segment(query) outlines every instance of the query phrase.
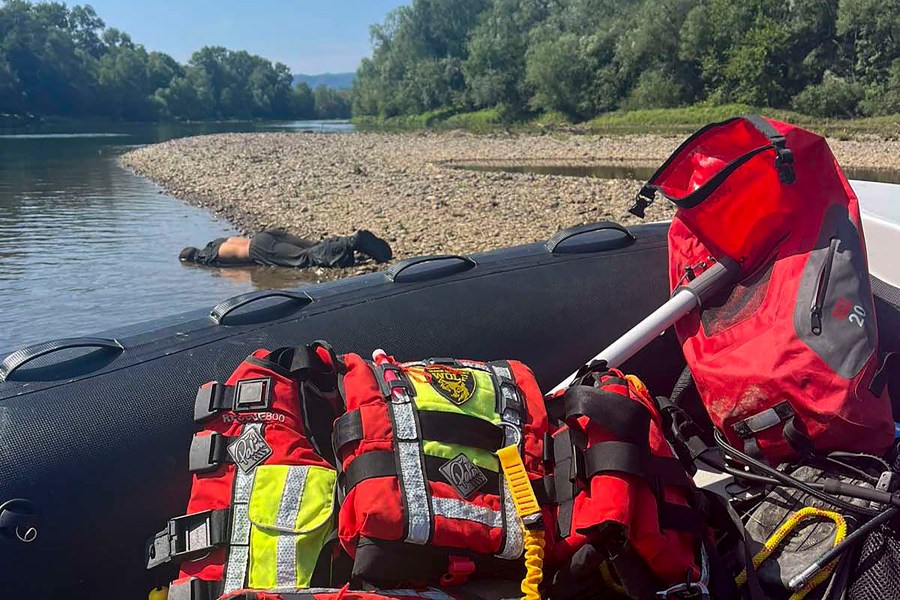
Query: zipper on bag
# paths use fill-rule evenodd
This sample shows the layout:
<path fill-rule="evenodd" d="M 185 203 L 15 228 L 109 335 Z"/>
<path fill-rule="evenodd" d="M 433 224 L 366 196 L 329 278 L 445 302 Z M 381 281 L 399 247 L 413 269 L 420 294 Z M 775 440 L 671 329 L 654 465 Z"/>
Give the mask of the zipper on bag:
<path fill-rule="evenodd" d="M 822 334 L 822 311 L 833 265 L 834 258 L 840 239 L 832 236 L 829 246 L 823 265 L 818 275 L 815 293 L 812 300 L 810 308 L 810 318 L 811 330 L 813 334 L 818 335 Z"/>

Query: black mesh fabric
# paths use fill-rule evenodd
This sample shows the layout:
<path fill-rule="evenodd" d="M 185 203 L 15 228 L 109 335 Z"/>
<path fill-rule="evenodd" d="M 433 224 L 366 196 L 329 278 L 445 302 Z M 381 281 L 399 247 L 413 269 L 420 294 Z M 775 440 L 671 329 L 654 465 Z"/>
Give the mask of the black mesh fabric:
<path fill-rule="evenodd" d="M 848 600 L 883 600 L 900 597 L 900 533 L 894 528 L 886 526 L 875 531 L 867 537 L 862 546 L 858 561 L 852 573 L 847 596 Z"/>
<path fill-rule="evenodd" d="M 768 286 L 775 263 L 774 256 L 771 261 L 766 264 L 749 277 L 740 282 L 730 290 L 712 298 L 704 303 L 701 319 L 704 331 L 707 336 L 712 336 L 722 332 L 746 319 L 757 311 L 762 304 L 768 290 Z"/>

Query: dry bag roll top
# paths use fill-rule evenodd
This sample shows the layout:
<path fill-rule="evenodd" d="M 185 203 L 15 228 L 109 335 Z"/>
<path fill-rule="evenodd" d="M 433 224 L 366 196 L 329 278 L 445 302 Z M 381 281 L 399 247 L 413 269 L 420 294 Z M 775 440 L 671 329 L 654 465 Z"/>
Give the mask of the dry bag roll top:
<path fill-rule="evenodd" d="M 362 581 L 384 587 L 411 584 L 459 585 L 471 577 L 521 579 L 524 573 L 523 532 L 495 452 L 504 446 L 518 446 L 530 480 L 543 477 L 542 441 L 548 425 L 542 397 L 530 369 L 515 361 L 481 362 L 451 359 L 438 359 L 400 364 L 382 355 L 376 364 L 351 353 L 343 357 L 347 372 L 343 380 L 347 410 L 334 424 L 334 450 L 340 461 L 339 487 L 343 500 L 340 511 L 339 532 L 341 543 L 354 558 L 353 575 Z"/>
<path fill-rule="evenodd" d="M 659 193 L 678 207 L 668 234 L 670 286 L 674 290 L 718 260 L 732 259 L 741 265 L 741 280 L 683 319 L 675 327 L 699 392 L 712 420 L 734 446 L 774 461 L 836 449 L 881 454 L 893 440 L 893 419 L 886 393 L 871 383 L 877 367 L 877 330 L 857 199 L 823 137 L 794 126 L 753 116 L 734 119 L 705 127 L 684 142 L 640 191 L 637 208 Z"/>
<path fill-rule="evenodd" d="M 555 598 L 579 598 L 616 592 L 627 598 L 668 597 L 666 590 L 700 594 L 710 586 L 709 558 L 703 543 L 709 531 L 706 516 L 691 478 L 663 437 L 661 416 L 646 387 L 634 376 L 600 367 L 575 381 L 561 396 L 548 400 L 552 413 L 563 417 L 563 424 L 553 433 L 548 455 L 554 465 L 551 489 L 556 504 L 557 535 L 551 562 L 559 566 L 550 595 Z"/>
<path fill-rule="evenodd" d="M 225 383 L 211 382 L 202 386 L 196 396 L 194 417 L 203 428 L 191 441 L 189 459 L 193 480 L 186 514 L 173 519 L 147 543 L 147 568 L 175 561 L 180 562 L 180 576 L 169 589 L 169 599 L 190 600 L 214 599 L 237 590 L 300 589 L 329 583 L 331 541 L 336 541 L 336 470 L 314 447 L 310 420 L 332 421 L 341 410 L 334 356 L 327 344 L 319 343 L 306 347 L 256 351 L 243 362 Z M 327 447 L 329 428 L 323 439 Z"/>

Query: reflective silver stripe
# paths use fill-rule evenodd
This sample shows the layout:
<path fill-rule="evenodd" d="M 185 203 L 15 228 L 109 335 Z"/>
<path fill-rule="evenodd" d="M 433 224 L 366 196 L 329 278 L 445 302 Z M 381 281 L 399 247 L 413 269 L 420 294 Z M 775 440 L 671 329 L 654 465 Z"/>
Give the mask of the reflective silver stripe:
<path fill-rule="evenodd" d="M 401 468 L 402 486 L 405 492 L 408 530 L 406 542 L 417 544 L 426 544 L 430 536 L 432 519 L 429 513 L 428 495 L 421 460 L 421 448 L 418 442 L 397 442 Z"/>
<path fill-rule="evenodd" d="M 523 555 L 524 549 L 524 534 L 521 527 L 520 520 L 518 519 L 515 506 L 504 478 L 502 491 L 504 506 L 503 516 L 505 517 L 505 541 L 503 550 L 498 556 L 505 559 L 516 559 Z"/>
<path fill-rule="evenodd" d="M 407 520 L 407 529 L 406 542 L 416 544 L 426 544 L 430 538 L 432 517 L 429 510 L 427 485 L 422 462 L 422 451 L 412 401 L 406 393 L 395 389 L 388 402 L 392 415 L 396 450 L 399 458 L 400 468 L 399 476 L 401 487 L 405 495 L 405 509 Z"/>
<path fill-rule="evenodd" d="M 235 468 L 235 477 L 232 496 L 232 527 L 225 571 L 224 588 L 224 594 L 243 588 L 246 577 L 246 573 L 249 562 L 249 538 L 250 534 L 249 503 L 255 471 L 255 467 L 248 473 L 239 468 Z M 245 424 L 244 429 L 255 429 L 258 433 L 262 433 L 262 423 L 257 423 Z"/>
<path fill-rule="evenodd" d="M 495 375 L 501 378 L 504 378 L 509 380 L 513 379 L 511 372 L 509 368 L 497 365 L 492 365 L 492 369 Z"/>
<path fill-rule="evenodd" d="M 296 523 L 302 499 L 309 468 L 308 466 L 289 466 L 276 520 L 276 527 L 296 531 Z M 276 586 L 281 587 L 297 587 L 297 551 L 298 535 L 283 533 L 277 537 L 276 548 Z"/>
<path fill-rule="evenodd" d="M 498 557 L 506 559 L 517 559 L 524 553 L 524 536 L 511 494 L 505 477 L 502 477 L 501 495 L 503 502 L 503 510 L 505 535 L 504 546 Z M 503 411 L 501 417 L 504 427 L 504 441 L 506 446 L 519 444 L 521 440 L 521 432 L 519 428 L 520 416 L 514 411 L 508 409 Z M 507 385 L 501 387 L 507 390 Z"/>
<path fill-rule="evenodd" d="M 503 517 L 501 512 L 467 502 L 458 499 L 433 497 L 432 502 L 435 515 L 455 519 L 465 520 L 479 523 L 494 528 L 498 528 L 503 526 Z"/>
<path fill-rule="evenodd" d="M 391 402 L 391 407 L 394 417 L 394 424 L 395 428 L 394 433 L 395 438 L 399 440 L 418 440 L 418 434 L 411 401 L 408 400 L 404 402 Z"/>

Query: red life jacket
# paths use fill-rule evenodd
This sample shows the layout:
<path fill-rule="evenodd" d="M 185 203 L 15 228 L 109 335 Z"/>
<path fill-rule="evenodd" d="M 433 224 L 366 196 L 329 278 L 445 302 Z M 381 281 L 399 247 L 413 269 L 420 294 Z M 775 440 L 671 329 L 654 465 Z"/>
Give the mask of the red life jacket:
<path fill-rule="evenodd" d="M 339 537 L 344 547 L 354 558 L 353 577 L 381 587 L 415 584 L 459 585 L 472 576 L 520 580 L 523 574 L 523 533 L 494 452 L 504 446 L 518 444 L 530 479 L 537 480 L 543 477 L 542 444 L 548 425 L 542 396 L 530 370 L 518 361 L 482 362 L 446 359 L 400 364 L 383 355 L 376 364 L 350 353 L 342 358 L 346 368 L 343 384 L 347 411 L 334 425 L 334 447 L 341 466 L 339 485 L 343 498 L 339 520 Z"/>
<path fill-rule="evenodd" d="M 695 486 L 663 436 L 661 416 L 647 389 L 637 378 L 614 370 L 590 372 L 556 398 L 547 400 L 552 407 L 560 407 L 565 424 L 554 432 L 551 455 L 554 465 L 552 493 L 558 505 L 556 517 L 559 532 L 549 561 L 559 568 L 550 595 L 555 598 L 572 598 L 613 588 L 631 598 L 655 597 L 657 593 L 677 584 L 691 585 L 701 581 L 701 548 L 708 531 L 706 515 L 699 509 Z"/>
<path fill-rule="evenodd" d="M 462 598 L 450 594 L 442 589 L 431 588 L 425 589 L 402 589 L 375 591 L 358 591 L 343 588 L 337 589 L 298 590 L 293 592 L 283 592 L 279 593 L 250 591 L 241 591 L 222 597 L 221 600 L 462 600 Z"/>
<path fill-rule="evenodd" d="M 893 440 L 893 419 L 887 393 L 871 384 L 877 368 L 877 328 L 857 199 L 823 137 L 794 126 L 753 116 L 708 125 L 687 139 L 663 165 L 638 195 L 644 203 L 658 192 L 678 206 L 669 233 L 669 278 L 673 290 L 717 259 L 726 257 L 741 264 L 741 282 L 678 322 L 675 327 L 697 387 L 715 426 L 738 448 L 776 462 L 816 451 L 840 450 L 882 454 Z"/>
<path fill-rule="evenodd" d="M 175 518 L 147 544 L 148 568 L 175 560 L 181 562 L 180 576 L 170 587 L 169 600 L 213 600 L 222 594 L 249 587 L 262 588 L 305 587 L 315 572 L 320 554 L 328 567 L 328 542 L 335 529 L 334 468 L 314 446 L 308 424 L 318 421 L 330 422 L 340 411 L 334 355 L 327 344 L 319 343 L 306 347 L 256 351 L 243 361 L 225 383 L 211 382 L 200 387 L 195 402 L 194 419 L 204 427 L 191 441 L 189 465 L 194 478 L 185 516 Z"/>

